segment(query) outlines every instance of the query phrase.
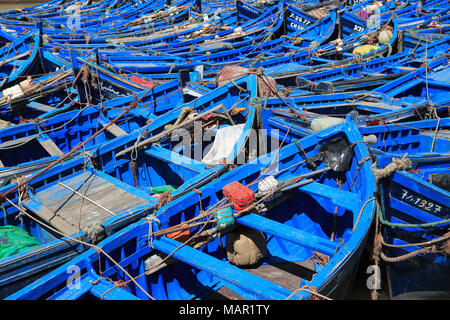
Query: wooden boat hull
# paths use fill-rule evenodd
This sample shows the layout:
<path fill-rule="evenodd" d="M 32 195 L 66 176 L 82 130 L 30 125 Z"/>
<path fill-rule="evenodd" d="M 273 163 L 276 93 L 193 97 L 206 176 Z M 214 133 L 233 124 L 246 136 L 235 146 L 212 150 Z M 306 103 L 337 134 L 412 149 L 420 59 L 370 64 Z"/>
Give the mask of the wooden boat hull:
<path fill-rule="evenodd" d="M 444 238 L 450 227 L 450 210 L 448 203 L 450 192 L 431 183 L 428 179 L 435 174 L 449 174 L 450 142 L 448 135 L 449 118 L 369 127 L 359 129 L 363 135 L 374 135 L 378 138 L 371 151 L 378 156 L 377 168 L 384 168 L 395 158 L 399 158 L 407 153 L 411 163 L 411 170 L 395 171 L 386 177 L 380 178 L 378 183 L 380 207 L 378 214 L 380 222 L 382 245 L 381 260 L 386 268 L 390 297 L 397 299 L 419 299 L 429 297 L 449 296 L 449 288 L 450 263 L 446 249 L 450 240 Z"/>
<path fill-rule="evenodd" d="M 67 196 L 68 190 L 86 187 L 86 196 L 96 199 L 94 203 L 100 204 L 100 220 L 105 235 L 110 235 L 154 210 L 158 201 L 150 187 L 174 184 L 178 188 L 170 195 L 175 198 L 205 183 L 221 174 L 227 166 L 223 164 L 206 165 L 193 159 L 188 159 L 169 149 L 155 146 L 142 151 L 136 159 L 136 166 L 134 170 L 128 154 L 119 158 L 116 154 L 128 147 L 134 147 L 145 128 L 151 135 L 165 125 L 174 122 L 183 110 L 174 108 L 147 126 L 100 144 L 90 146 L 86 156 L 80 155 L 66 161 L 31 181 L 33 191 L 28 192 L 29 198 L 22 202 L 26 209 L 33 215 L 42 219 L 66 235 L 62 237 L 57 233 L 37 224 L 30 219 L 26 220 L 23 226 L 43 244 L 38 247 L 11 256 L 0 261 L 0 293 L 3 298 L 8 294 L 40 276 L 84 251 L 86 247 L 77 243 L 75 239 L 90 240 L 85 227 L 76 226 L 74 213 L 79 209 L 70 209 L 71 204 L 77 204 Z M 257 91 L 256 76 L 250 75 L 236 80 L 237 88 L 232 82 L 186 105 L 195 109 L 199 112 L 205 108 L 210 109 L 215 107 L 215 103 L 222 102 L 229 109 L 243 105 L 239 90 L 246 87 L 251 98 L 255 98 Z M 254 123 L 254 106 L 250 105 L 248 117 L 241 136 L 236 143 L 236 150 L 242 150 Z M 5 224 L 16 225 L 21 222 L 14 219 L 17 208 L 9 202 L 5 202 L 6 214 L 2 220 Z M 18 191 L 9 196 L 13 203 L 18 203 L 20 197 Z M 0 188 L 0 192 L 4 193 L 15 185 L 10 184 Z M 98 185 L 90 183 L 85 177 L 97 181 L 104 182 Z M 238 155 L 232 153 L 226 160 L 231 161 Z M 115 201 L 108 199 L 108 194 L 116 194 Z M 102 186 L 109 186 L 110 190 L 96 190 Z M 77 203 L 87 213 L 86 204 Z M 91 214 L 83 214 L 83 219 L 88 219 Z M 126 201 L 117 207 L 116 201 Z M 136 202 L 135 196 L 145 200 Z M 87 220 L 83 220 L 82 225 L 87 226 Z M 53 199 L 49 204 L 47 199 Z"/>
<path fill-rule="evenodd" d="M 434 227 L 398 227 L 392 228 L 388 223 L 383 229 L 383 238 L 388 244 L 401 245 L 425 242 L 441 237 L 449 230 L 450 209 L 448 205 L 449 193 L 409 174 L 401 172 L 395 172 L 388 181 L 382 181 L 380 193 L 381 201 L 381 208 L 385 220 L 392 223 L 415 224 L 438 222 L 447 220 L 447 223 L 438 224 Z M 385 247 L 383 252 L 389 259 L 386 263 L 391 297 L 400 297 L 414 294 L 418 299 L 421 293 L 434 292 L 449 292 L 450 262 L 446 253 L 441 247 L 442 242 L 437 244 L 436 254 L 430 248 L 429 253 L 424 253 L 407 258 L 396 258 L 418 250 L 424 246 L 394 247 Z"/>
<path fill-rule="evenodd" d="M 312 222 L 302 221 L 301 215 L 292 216 L 287 207 L 282 211 L 270 212 L 260 215 L 252 213 L 237 217 L 235 222 L 247 227 L 251 226 L 271 235 L 268 245 L 269 254 L 266 260 L 273 262 L 251 269 L 240 269 L 227 262 L 217 241 L 210 242 L 202 250 L 187 246 L 180 247 L 181 243 L 170 237 L 164 236 L 150 239 L 145 237 L 150 232 L 148 223 L 152 223 L 152 230 L 159 230 L 158 223 L 162 226 L 174 226 L 189 219 L 198 212 L 192 212 L 190 208 L 197 210 L 199 201 L 203 202 L 203 210 L 215 203 L 216 192 L 236 179 L 245 172 L 246 177 L 239 178 L 249 182 L 259 175 L 261 166 L 249 163 L 232 171 L 196 192 L 189 193 L 163 207 L 156 213 L 157 223 L 154 218 L 147 221 L 143 220 L 127 227 L 102 242 L 99 247 L 114 256 L 133 277 L 144 272 L 147 258 L 153 259 L 158 252 L 171 255 L 175 260 L 160 270 L 159 276 L 153 275 L 136 277 L 136 284 L 129 282 L 126 288 L 114 288 L 108 280 L 99 279 L 98 259 L 99 254 L 93 249 L 72 260 L 69 265 L 80 267 L 82 275 L 78 289 L 66 288 L 55 292 L 51 289 L 67 278 L 66 271 L 69 264 L 61 266 L 28 287 L 21 290 L 7 299 L 38 299 L 42 298 L 57 299 L 149 299 L 148 293 L 156 299 L 193 299 L 204 298 L 216 299 L 224 295 L 230 298 L 265 299 L 302 299 L 313 298 L 310 293 L 302 291 L 294 291 L 293 283 L 280 285 L 278 281 L 272 282 L 269 275 L 272 269 L 277 263 L 286 264 L 291 260 L 306 258 L 314 249 L 333 256 L 326 265 L 314 264 L 309 272 L 315 273 L 313 278 L 304 274 L 302 280 L 297 277 L 295 282 L 302 288 L 307 285 L 316 288 L 318 293 L 341 297 L 349 290 L 343 279 L 352 279 L 360 257 L 374 213 L 374 207 L 369 198 L 373 191 L 373 184 L 365 184 L 357 198 L 363 196 L 357 202 L 350 200 L 345 204 L 340 202 L 341 195 L 324 194 L 327 187 L 321 191 L 307 185 L 300 188 L 321 196 L 333 198 L 335 204 L 323 202 L 315 209 L 333 208 L 338 203 L 354 211 L 354 216 L 341 216 L 337 233 L 346 239 L 344 245 L 339 245 L 337 240 L 332 241 L 323 234 L 332 231 L 331 225 L 322 225 L 322 229 L 313 234 L 313 228 L 307 228 L 308 232 L 298 230 L 296 236 L 290 235 L 296 225 L 307 225 Z M 298 146 L 294 143 L 281 148 L 279 155 L 283 163 L 279 169 L 285 168 L 299 159 L 292 159 L 292 152 L 298 153 Z M 112 279 L 118 280 L 120 276 L 115 271 L 114 265 L 106 258 L 101 274 Z M 296 212 L 309 211 L 311 202 L 299 202 L 292 198 L 285 205 L 296 203 Z M 315 140 L 313 135 L 299 141 L 308 154 L 312 151 Z M 346 127 L 347 123 L 340 127 L 322 131 L 322 138 L 327 139 Z M 345 130 L 351 143 L 361 138 L 354 130 Z M 357 146 L 355 150 L 357 159 L 366 155 L 365 149 Z M 362 171 L 370 176 L 368 161 Z M 353 227 L 355 231 L 351 236 L 343 230 Z M 235 293 L 230 296 L 229 292 L 220 289 L 226 287 Z M 261 159 L 272 159 L 275 152 Z M 361 188 L 362 180 L 358 180 L 357 189 Z M 352 163 L 352 173 L 358 164 Z M 341 191 L 348 197 L 350 192 Z M 359 177 L 366 181 L 369 177 Z M 131 279 L 125 276 L 124 281 Z"/>

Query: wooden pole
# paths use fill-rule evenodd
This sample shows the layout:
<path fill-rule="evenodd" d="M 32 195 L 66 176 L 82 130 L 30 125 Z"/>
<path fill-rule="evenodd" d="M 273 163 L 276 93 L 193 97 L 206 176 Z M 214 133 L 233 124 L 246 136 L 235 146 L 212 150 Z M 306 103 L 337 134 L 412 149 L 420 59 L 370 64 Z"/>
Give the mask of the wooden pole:
<path fill-rule="evenodd" d="M 132 101 L 128 107 L 124 109 L 122 113 L 112 120 L 100 130 L 90 137 L 85 141 L 80 143 L 67 153 L 63 155 L 52 163 L 35 174 L 19 183 L 14 187 L 3 193 L 0 192 L 0 201 L 3 201 L 9 194 L 18 189 L 50 169 L 59 163 L 63 161 L 70 155 L 81 148 L 87 143 L 95 138 L 102 132 L 117 121 L 121 117 L 126 113 L 137 106 L 137 101 Z"/>
<path fill-rule="evenodd" d="M 191 119 L 174 126 L 173 127 L 143 141 L 139 143 L 135 146 L 134 145 L 125 149 L 125 150 L 121 151 L 116 154 L 116 158 L 135 149 L 157 141 L 164 137 L 168 136 L 170 134 L 174 131 L 185 126 L 185 125 L 193 122 L 200 119 L 206 115 L 207 115 L 216 111 L 224 107 L 223 103 L 203 113 L 196 116 Z"/>

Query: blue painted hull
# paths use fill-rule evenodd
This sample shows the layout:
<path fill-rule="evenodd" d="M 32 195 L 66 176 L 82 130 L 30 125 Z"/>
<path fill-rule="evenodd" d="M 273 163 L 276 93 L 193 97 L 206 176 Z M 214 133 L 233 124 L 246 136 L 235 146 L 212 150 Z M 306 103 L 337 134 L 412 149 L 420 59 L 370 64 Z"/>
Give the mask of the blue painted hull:
<path fill-rule="evenodd" d="M 449 293 L 449 277 L 450 267 L 447 250 L 448 240 L 448 231 L 450 224 L 449 191 L 432 184 L 428 179 L 433 174 L 448 174 L 450 157 L 449 153 L 450 141 L 446 133 L 449 127 L 449 118 L 441 120 L 427 120 L 403 124 L 371 127 L 360 129 L 361 133 L 366 135 L 373 134 L 377 136 L 377 142 L 373 147 L 373 152 L 378 155 L 378 167 L 382 168 L 391 161 L 391 157 L 400 157 L 407 152 L 412 163 L 411 171 L 396 171 L 389 176 L 379 180 L 379 189 L 380 209 L 378 213 L 380 221 L 383 244 L 381 259 L 386 265 L 390 297 L 404 299 L 410 297 L 418 299 L 434 293 L 436 298 Z"/>
<path fill-rule="evenodd" d="M 241 297 L 249 299 L 302 299 L 315 298 L 309 293 L 301 290 L 295 291 L 279 285 L 269 277 L 261 278 L 251 273 L 249 269 L 239 269 L 226 261 L 217 239 L 198 249 L 186 246 L 174 251 L 182 243 L 165 236 L 142 239 L 149 231 L 148 222 L 143 220 L 126 228 L 99 244 L 100 249 L 113 255 L 136 280 L 129 282 L 126 288 L 113 288 L 103 279 L 96 280 L 100 271 L 96 268 L 98 255 L 95 250 L 90 250 L 71 261 L 70 265 L 77 265 L 83 270 L 88 262 L 87 273 L 82 272 L 81 284 L 78 289 L 53 290 L 58 283 L 65 280 L 65 272 L 68 265 L 64 265 L 7 299 L 38 299 L 42 298 L 57 299 L 147 299 L 151 297 L 158 299 L 194 299 L 205 298 L 225 286 Z M 342 190 L 335 195 L 329 192 L 332 184 L 328 175 L 322 176 L 323 185 L 317 182 L 303 187 L 306 192 L 305 196 L 313 202 L 317 202 L 323 217 L 328 209 L 333 211 L 336 203 L 348 208 L 339 214 L 336 237 L 332 242 L 328 237 L 333 232 L 332 217 L 317 221 L 309 202 L 300 203 L 292 198 L 279 204 L 280 210 L 273 209 L 262 215 L 244 214 L 236 219 L 236 223 L 257 228 L 271 235 L 267 239 L 268 253 L 266 266 L 306 259 L 314 250 L 330 255 L 328 264 L 314 264 L 315 276 L 309 281 L 305 279 L 300 282 L 300 287 L 315 287 L 318 293 L 342 298 L 348 288 L 344 280 L 352 279 L 360 257 L 374 213 L 374 205 L 370 200 L 373 185 L 361 182 L 370 178 L 369 162 L 365 162 L 355 185 L 354 195 L 360 199 L 356 201 L 341 202 L 340 192 L 349 196 L 351 192 Z M 260 165 L 249 163 L 226 174 L 219 179 L 199 189 L 199 193 L 191 192 L 163 207 L 155 214 L 163 229 L 190 219 L 198 213 L 198 200 L 204 201 L 203 210 L 217 202 L 216 192 L 236 178 L 246 184 L 259 176 Z M 174 260 L 154 275 L 135 277 L 144 272 L 147 258 L 153 259 L 158 251 L 167 254 L 172 253 Z M 301 158 L 297 145 L 293 143 L 282 148 L 279 153 L 281 170 Z M 354 130 L 350 130 L 347 123 L 338 128 L 322 131 L 322 143 L 344 131 L 350 142 L 360 139 Z M 116 273 L 114 266 L 107 258 L 101 274 L 117 281 L 122 273 Z M 315 139 L 314 135 L 298 141 L 308 153 L 314 153 Z M 354 150 L 357 160 L 367 154 L 362 145 L 357 144 Z M 352 177 L 358 161 L 352 163 L 348 177 Z M 155 221 L 152 230 L 160 230 Z M 345 245 L 339 245 L 337 238 L 342 239 Z M 334 200 L 328 204 L 323 197 Z M 298 236 L 292 237 L 289 232 L 295 232 Z M 296 157 L 292 159 L 292 152 L 297 153 Z M 131 279 L 125 276 L 124 281 Z M 271 155 L 263 156 L 270 159 Z"/>
<path fill-rule="evenodd" d="M 376 197 L 384 246 L 380 253 L 381 266 L 386 268 L 392 297 L 449 291 L 447 249 L 442 244 L 448 232 L 448 190 L 437 185 L 449 172 L 449 99 L 450 83 L 448 57 L 450 46 L 448 0 L 426 0 L 421 13 L 418 1 L 374 3 L 366 0 L 292 0 L 256 1 L 146 0 L 54 1 L 0 14 L 0 205 L 0 224 L 19 226 L 36 238 L 42 245 L 0 260 L 0 298 L 41 299 L 198 299 L 219 297 L 258 299 L 315 299 L 308 288 L 333 299 L 347 297 L 374 218 Z M 149 271 L 147 266 L 179 246 L 178 237 L 166 230 L 193 223 L 189 236 L 204 222 L 189 220 L 225 201 L 221 188 L 236 180 L 255 191 L 258 174 L 269 168 L 291 188 L 278 190 L 276 200 L 262 200 L 251 214 L 236 213 L 233 227 L 263 231 L 269 254 L 260 266 L 248 269 L 237 268 L 222 250 L 226 243 L 218 220 L 209 225 L 204 241 L 177 249 L 164 267 L 134 280 L 128 278 Z M 201 121 L 201 133 L 213 135 L 231 129 L 243 129 L 231 140 L 235 149 L 219 156 L 212 164 L 204 160 L 209 151 L 220 152 L 219 141 L 199 141 L 193 119 Z M 340 173 L 327 157 L 325 142 L 335 143 L 338 136 L 346 139 L 353 149 L 349 170 Z M 409 171 L 397 171 L 375 183 L 370 165 L 375 159 L 380 169 L 407 152 L 413 166 Z M 64 288 L 67 263 L 77 264 L 83 271 L 80 291 Z M 89 247 L 101 241 L 99 247 L 127 268 L 119 272 L 108 259 Z M 286 272 L 291 284 L 278 279 L 275 265 Z M 108 279 L 129 281 L 129 288 L 116 288 Z M 268 160 L 277 156 L 276 169 L 254 160 Z M 309 179 L 301 177 L 318 168 L 324 169 Z M 267 129 L 253 140 L 255 129 Z M 140 218 L 158 217 L 161 224 Z M 302 269 L 303 276 L 286 271 Z M 229 72 L 230 77 L 224 85 L 222 76 Z M 430 251 L 416 254 L 424 246 Z M 118 116 L 116 125 L 107 124 Z"/>
<path fill-rule="evenodd" d="M 450 222 L 450 209 L 447 204 L 450 193 L 435 187 L 427 182 L 416 179 L 407 174 L 395 173 L 389 182 L 382 182 L 380 193 L 384 219 L 390 222 L 416 224 L 438 222 L 447 220 L 447 223 L 441 223 L 430 227 L 397 227 L 393 229 L 388 225 L 383 228 L 383 236 L 386 242 L 390 244 L 401 245 L 427 242 L 443 236 L 448 230 Z M 449 292 L 450 263 L 445 250 L 441 248 L 443 242 L 437 244 L 437 253 L 432 252 L 419 254 L 407 259 L 398 258 L 395 262 L 396 257 L 404 256 L 416 250 L 419 250 L 425 246 L 391 247 L 384 248 L 383 252 L 388 258 L 387 267 L 390 289 L 390 295 L 394 297 L 407 294 L 414 294 L 428 292 Z"/>

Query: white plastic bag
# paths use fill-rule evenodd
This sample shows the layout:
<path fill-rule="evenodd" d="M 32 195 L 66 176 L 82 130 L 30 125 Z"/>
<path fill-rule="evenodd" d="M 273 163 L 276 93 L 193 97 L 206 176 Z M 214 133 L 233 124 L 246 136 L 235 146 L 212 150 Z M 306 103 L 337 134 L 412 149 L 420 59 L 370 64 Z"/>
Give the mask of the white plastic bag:
<path fill-rule="evenodd" d="M 236 157 L 237 154 L 236 144 L 239 138 L 242 134 L 244 124 L 238 125 L 225 127 L 218 129 L 212 147 L 204 157 L 202 163 L 210 165 L 220 164 L 222 160 L 227 158 L 234 153 Z"/>

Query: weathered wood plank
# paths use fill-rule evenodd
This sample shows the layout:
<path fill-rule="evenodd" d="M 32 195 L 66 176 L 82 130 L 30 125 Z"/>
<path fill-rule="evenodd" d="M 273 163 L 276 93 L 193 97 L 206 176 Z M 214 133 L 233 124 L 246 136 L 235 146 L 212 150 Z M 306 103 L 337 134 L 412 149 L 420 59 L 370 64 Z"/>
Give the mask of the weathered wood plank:
<path fill-rule="evenodd" d="M 56 110 L 57 110 L 57 108 L 46 105 L 35 101 L 33 101 L 29 103 L 28 102 L 27 107 L 46 113 L 46 112 L 50 112 Z"/>
<path fill-rule="evenodd" d="M 108 131 L 113 134 L 113 135 L 117 137 L 129 134 L 124 130 L 118 126 L 114 124 L 113 124 L 106 128 L 107 132 Z"/>
<path fill-rule="evenodd" d="M 14 124 L 5 120 L 0 119 L 0 129 L 9 127 L 14 125 Z"/>
<path fill-rule="evenodd" d="M 80 226 L 82 230 L 87 223 L 95 221 L 103 222 L 118 213 L 132 209 L 137 206 L 148 204 L 147 200 L 134 195 L 111 182 L 99 176 L 88 170 L 63 181 L 64 186 L 58 183 L 40 192 L 37 192 L 34 196 L 42 205 L 34 211 L 40 216 L 49 218 L 50 212 L 59 218 L 52 217 L 52 225 L 61 229 L 63 228 L 67 230 L 69 227 L 65 222 L 70 223 L 74 227 Z M 69 230 L 73 233 L 74 229 Z M 77 190 L 76 194 L 73 190 Z"/>
<path fill-rule="evenodd" d="M 59 148 L 51 139 L 46 139 L 48 140 L 40 140 L 39 142 L 44 149 L 52 156 L 60 156 L 64 154 Z"/>
<path fill-rule="evenodd" d="M 24 206 L 29 209 L 50 225 L 54 226 L 60 231 L 66 234 L 72 234 L 80 230 L 73 224 L 67 221 L 59 216 L 42 204 L 28 199 L 23 202 Z"/>
<path fill-rule="evenodd" d="M 7 148 L 14 148 L 15 146 L 19 146 L 27 143 L 37 138 L 39 136 L 37 135 L 38 134 L 19 138 L 18 138 L 14 140 L 5 141 L 5 142 L 0 144 L 0 149 Z"/>

